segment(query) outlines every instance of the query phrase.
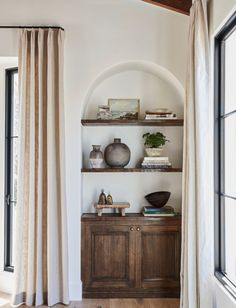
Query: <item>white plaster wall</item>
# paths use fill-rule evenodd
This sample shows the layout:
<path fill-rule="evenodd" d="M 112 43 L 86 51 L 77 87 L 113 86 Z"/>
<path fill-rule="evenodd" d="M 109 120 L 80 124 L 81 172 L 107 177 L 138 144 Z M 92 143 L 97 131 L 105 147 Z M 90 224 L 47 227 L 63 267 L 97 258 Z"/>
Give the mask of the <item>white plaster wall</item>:
<path fill-rule="evenodd" d="M 164 67 L 174 74 L 184 86 L 186 66 L 186 51 L 188 24 L 187 16 L 156 7 L 138 0 L 39 0 L 0 0 L 0 20 L 2 25 L 6 24 L 15 25 L 21 24 L 46 25 L 59 25 L 65 28 L 66 33 L 65 48 L 65 102 L 66 136 L 67 189 L 68 211 L 70 294 L 72 299 L 79 299 L 81 295 L 80 272 L 80 226 L 81 204 L 81 133 L 80 118 L 83 111 L 84 99 L 90 86 L 97 76 L 107 68 L 120 62 L 135 60 L 141 60 L 153 62 Z M 17 56 L 17 30 L 0 30 L 0 56 Z M 137 186 L 141 175 L 140 174 L 132 184 Z M 180 183 L 180 176 L 176 174 L 176 182 Z M 105 185 L 109 178 L 103 180 Z M 125 181 L 130 178 L 125 176 Z M 144 175 L 142 180 L 148 176 Z"/>
<path fill-rule="evenodd" d="M 221 28 L 232 14 L 233 14 L 236 9 L 236 0 L 209 0 L 209 15 L 210 29 L 211 51 L 211 58 L 212 70 L 211 74 L 212 78 L 212 84 L 214 79 L 214 39 L 215 35 L 219 32 Z M 212 279 L 209 283 L 213 283 L 213 308 L 236 308 L 236 301 L 214 276 L 212 273 Z M 211 102 L 212 106 L 212 114 L 214 114 L 213 90 L 213 83 L 212 85 L 212 98 Z M 214 138 L 213 129 L 208 133 L 212 133 L 212 139 Z M 213 209 L 214 207 L 212 203 L 212 215 L 214 215 Z M 214 189 L 212 186 L 212 192 Z M 215 228 L 212 225 L 211 228 Z M 212 259 L 212 263 L 215 262 Z M 213 263 L 212 268 L 214 267 Z"/>
<path fill-rule="evenodd" d="M 225 1 L 219 0 L 211 0 L 209 1 L 210 7 L 210 13 L 211 29 L 211 33 L 213 33 L 219 30 L 220 30 L 220 28 L 226 20 L 233 12 L 236 8 L 236 1 L 234 0 L 223 0 Z"/>

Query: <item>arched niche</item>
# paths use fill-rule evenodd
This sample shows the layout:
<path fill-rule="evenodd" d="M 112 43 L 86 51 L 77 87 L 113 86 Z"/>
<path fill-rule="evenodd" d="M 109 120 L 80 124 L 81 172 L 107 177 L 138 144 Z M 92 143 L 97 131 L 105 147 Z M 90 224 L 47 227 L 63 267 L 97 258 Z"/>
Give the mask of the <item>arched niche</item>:
<path fill-rule="evenodd" d="M 144 116 L 145 110 L 153 108 L 164 107 L 173 110 L 179 117 L 183 117 L 184 88 L 177 78 L 169 71 L 165 68 L 157 64 L 146 61 L 127 61 L 111 66 L 98 75 L 89 87 L 86 95 L 83 101 L 82 118 L 96 118 L 97 108 L 99 104 L 107 104 L 108 98 L 140 98 L 141 116 Z"/>
<path fill-rule="evenodd" d="M 97 108 L 99 104 L 107 104 L 107 98 L 140 98 L 141 116 L 143 116 L 146 109 L 162 107 L 166 107 L 176 112 L 179 118 L 183 118 L 184 100 L 184 91 L 183 87 L 176 77 L 170 72 L 164 68 L 156 64 L 145 61 L 130 61 L 111 66 L 103 71 L 91 84 L 83 101 L 82 118 L 96 118 Z M 144 196 L 151 192 L 160 190 L 167 190 L 172 192 L 170 203 L 177 211 L 181 211 L 181 173 L 129 173 L 125 174 L 117 172 L 112 174 L 108 173 L 84 173 L 82 179 L 83 195 L 82 199 L 83 211 L 87 213 L 95 211 L 93 204 L 97 199 L 102 189 L 112 194 L 113 200 L 130 202 L 131 206 L 126 212 L 140 212 L 145 202 Z M 102 152 L 108 144 L 112 142 L 114 138 L 121 138 L 123 142 L 127 144 L 131 151 L 131 158 L 127 167 L 134 168 L 144 155 L 143 134 L 147 132 L 152 132 L 159 131 L 165 134 L 170 142 L 164 147 L 163 156 L 168 156 L 174 167 L 182 167 L 183 141 L 183 131 L 182 127 L 174 127 L 124 126 L 120 125 L 115 127 L 107 126 L 95 126 L 97 127 L 84 126 L 82 130 L 82 164 L 84 168 L 89 168 L 89 154 L 93 144 L 100 144 Z"/>

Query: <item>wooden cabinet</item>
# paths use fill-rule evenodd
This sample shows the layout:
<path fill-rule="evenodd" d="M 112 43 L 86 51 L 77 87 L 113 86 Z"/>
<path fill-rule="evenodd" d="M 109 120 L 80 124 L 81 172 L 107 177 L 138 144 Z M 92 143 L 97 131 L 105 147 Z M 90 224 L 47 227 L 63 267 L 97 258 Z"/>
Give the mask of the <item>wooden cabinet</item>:
<path fill-rule="evenodd" d="M 113 214 L 106 214 L 100 217 L 95 214 L 83 214 L 82 219 L 82 270 L 83 296 L 90 298 L 115 297 L 179 297 L 180 287 L 179 279 L 180 269 L 180 244 L 181 222 L 180 216 L 172 217 L 155 218 L 144 217 L 140 214 L 128 214 L 124 217 Z"/>

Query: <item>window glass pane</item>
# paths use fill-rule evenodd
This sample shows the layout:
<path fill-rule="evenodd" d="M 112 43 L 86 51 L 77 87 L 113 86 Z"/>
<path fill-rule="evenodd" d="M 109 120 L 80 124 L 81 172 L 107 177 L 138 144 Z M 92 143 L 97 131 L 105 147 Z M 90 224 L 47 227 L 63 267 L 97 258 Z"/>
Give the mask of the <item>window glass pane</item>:
<path fill-rule="evenodd" d="M 231 111 L 236 110 L 236 88 L 235 84 L 236 80 L 236 31 L 234 31 L 227 39 L 225 43 L 225 113 L 227 113 Z"/>
<path fill-rule="evenodd" d="M 12 77 L 13 78 L 12 83 L 13 81 L 13 94 L 12 92 L 13 98 L 13 132 L 13 136 L 18 136 L 19 132 L 19 106 L 18 89 L 18 72 L 15 72 Z"/>
<path fill-rule="evenodd" d="M 228 277 L 236 286 L 236 242 L 235 238 L 236 230 L 236 224 L 235 220 L 236 216 L 236 200 L 234 200 L 229 198 L 225 198 L 225 270 Z"/>
<path fill-rule="evenodd" d="M 17 181 L 18 175 L 17 177 L 18 165 L 18 138 L 11 138 L 12 156 L 12 165 L 11 176 L 11 201 L 12 201 L 16 202 L 17 198 Z"/>
<path fill-rule="evenodd" d="M 236 114 L 233 114 L 225 118 L 225 194 L 228 195 L 236 197 Z"/>
<path fill-rule="evenodd" d="M 15 235 L 16 219 L 16 205 L 17 204 L 13 203 L 11 205 L 12 217 L 11 215 L 12 219 L 11 230 L 12 237 L 11 235 L 12 239 L 11 246 L 12 247 L 11 262 L 11 266 L 14 266 L 15 264 L 15 244 L 16 246 L 15 239 L 16 239 Z"/>

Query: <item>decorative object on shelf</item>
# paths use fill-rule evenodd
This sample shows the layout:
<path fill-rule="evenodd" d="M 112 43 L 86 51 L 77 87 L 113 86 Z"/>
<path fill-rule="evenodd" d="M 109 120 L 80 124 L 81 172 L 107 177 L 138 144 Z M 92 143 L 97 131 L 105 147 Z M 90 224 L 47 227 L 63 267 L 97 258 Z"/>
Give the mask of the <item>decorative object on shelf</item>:
<path fill-rule="evenodd" d="M 169 142 L 169 140 L 167 140 L 165 135 L 160 132 L 155 132 L 157 133 L 146 133 L 142 136 L 145 140 L 144 145 L 146 146 L 145 151 L 147 155 L 148 156 L 153 157 L 157 157 L 161 155 L 162 151 L 162 146 L 165 145 L 166 142 Z"/>
<path fill-rule="evenodd" d="M 120 138 L 115 138 L 113 143 L 109 145 L 105 148 L 104 155 L 105 163 L 106 161 L 107 165 L 113 168 L 120 168 L 125 166 L 129 163 L 130 159 L 130 155 L 131 155 L 129 147 L 126 144 L 122 143 Z"/>
<path fill-rule="evenodd" d="M 163 152 L 163 148 L 161 147 L 155 148 L 151 148 L 147 147 L 146 149 L 145 147 L 145 152 L 147 156 L 152 157 L 157 157 L 161 156 L 162 152 Z"/>
<path fill-rule="evenodd" d="M 98 108 L 97 119 L 100 120 L 105 120 L 112 119 L 112 114 L 111 114 L 109 105 L 99 105 Z"/>
<path fill-rule="evenodd" d="M 112 205 L 113 203 L 113 199 L 110 193 L 108 193 L 107 198 L 107 205 Z"/>
<path fill-rule="evenodd" d="M 157 208 L 160 208 L 164 206 L 168 201 L 170 197 L 171 193 L 167 191 L 157 191 L 159 192 L 154 192 L 146 195 L 145 198 L 151 205 Z"/>
<path fill-rule="evenodd" d="M 143 209 L 142 213 L 144 216 L 155 217 L 166 217 L 178 215 L 177 214 L 172 206 L 165 206 L 161 208 L 156 207 L 152 206 L 144 206 Z"/>
<path fill-rule="evenodd" d="M 142 168 L 152 169 L 159 168 L 171 168 L 171 164 L 168 157 L 153 157 L 147 156 L 149 157 L 144 157 L 142 162 L 141 165 Z"/>
<path fill-rule="evenodd" d="M 112 116 L 112 119 L 132 119 L 137 120 L 139 119 L 140 107 L 140 100 L 138 99 L 108 99 L 108 105 L 109 105 Z"/>
<path fill-rule="evenodd" d="M 117 202 L 110 205 L 104 205 L 96 203 L 95 202 L 94 206 L 97 210 L 98 212 L 98 216 L 102 216 L 103 207 L 104 208 L 108 208 L 117 209 L 121 212 L 121 216 L 125 216 L 125 210 L 126 208 L 130 208 L 130 204 L 126 202 Z"/>
<path fill-rule="evenodd" d="M 173 112 L 168 110 L 169 109 L 163 108 L 157 108 L 159 109 L 147 110 L 145 116 L 145 120 L 165 120 L 170 119 L 168 120 L 173 120 L 177 119 L 177 116 Z"/>
<path fill-rule="evenodd" d="M 99 197 L 98 204 L 101 205 L 106 205 L 107 203 L 106 195 L 105 194 L 103 189 L 102 189 L 100 194 Z"/>
<path fill-rule="evenodd" d="M 101 150 L 100 149 L 101 145 L 92 145 L 93 149 L 90 153 L 89 159 L 90 163 L 90 167 L 93 168 L 102 168 L 103 166 L 104 159 L 103 158 L 103 154 Z"/>

